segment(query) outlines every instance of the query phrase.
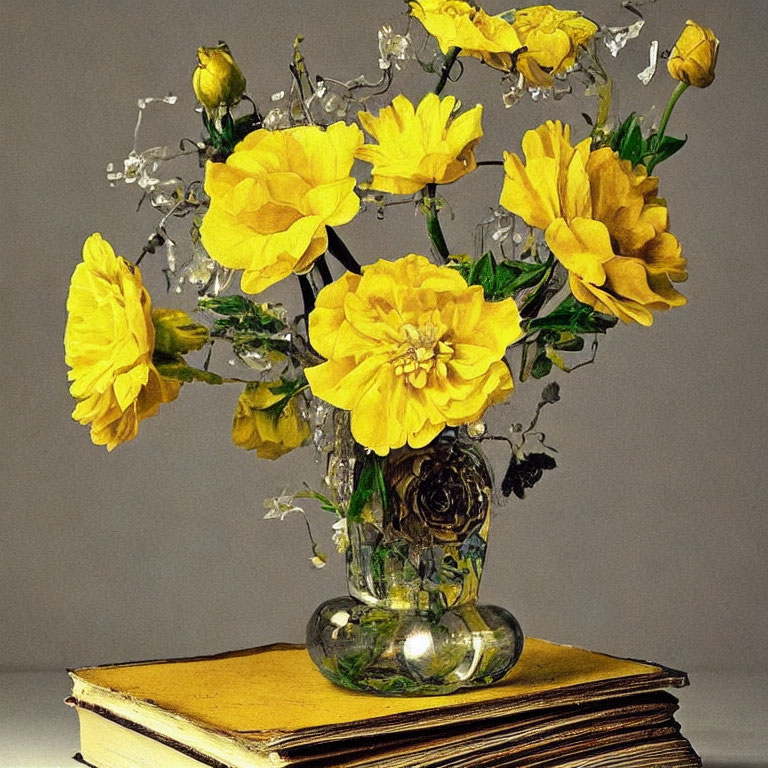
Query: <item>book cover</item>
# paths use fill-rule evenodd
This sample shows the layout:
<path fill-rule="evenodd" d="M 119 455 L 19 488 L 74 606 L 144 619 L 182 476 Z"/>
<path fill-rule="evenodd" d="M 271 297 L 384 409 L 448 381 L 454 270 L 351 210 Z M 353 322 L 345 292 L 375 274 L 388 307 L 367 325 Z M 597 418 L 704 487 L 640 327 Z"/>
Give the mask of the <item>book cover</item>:
<path fill-rule="evenodd" d="M 315 669 L 302 646 L 276 645 L 204 657 L 91 667 L 71 671 L 73 690 L 69 701 L 80 712 L 83 759 L 100 768 L 120 768 L 117 752 L 170 750 L 178 766 L 201 765 L 251 768 L 288 765 L 388 766 L 406 768 L 415 765 L 517 765 L 519 760 L 559 760 L 565 756 L 632 747 L 647 752 L 655 744 L 685 744 L 672 717 L 677 702 L 660 689 L 687 685 L 686 674 L 655 664 L 619 658 L 529 637 L 519 663 L 499 685 L 442 696 L 418 698 L 385 698 L 343 690 L 331 684 Z M 107 740 L 114 755 L 103 756 L 97 743 Z M 93 763 L 88 751 L 97 753 Z"/>

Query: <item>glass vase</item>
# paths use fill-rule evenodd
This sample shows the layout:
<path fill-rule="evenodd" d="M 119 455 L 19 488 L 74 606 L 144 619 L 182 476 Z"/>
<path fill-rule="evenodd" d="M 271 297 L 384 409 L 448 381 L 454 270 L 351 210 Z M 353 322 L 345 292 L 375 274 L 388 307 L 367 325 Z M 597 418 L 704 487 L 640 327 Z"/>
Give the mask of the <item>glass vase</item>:
<path fill-rule="evenodd" d="M 348 472 L 354 489 L 374 462 L 378 462 L 384 491 L 370 495 L 360 510 L 351 506 L 347 521 L 346 565 L 349 595 L 329 600 L 318 607 L 307 625 L 307 648 L 314 663 L 328 679 L 346 688 L 388 695 L 414 696 L 446 694 L 463 687 L 485 686 L 503 678 L 520 657 L 524 639 L 516 618 L 501 607 L 477 604 L 478 589 L 484 565 L 489 531 L 492 488 L 491 472 L 477 444 L 449 428 L 425 448 L 393 450 L 388 457 L 333 456 L 337 472 L 328 472 L 332 479 Z"/>

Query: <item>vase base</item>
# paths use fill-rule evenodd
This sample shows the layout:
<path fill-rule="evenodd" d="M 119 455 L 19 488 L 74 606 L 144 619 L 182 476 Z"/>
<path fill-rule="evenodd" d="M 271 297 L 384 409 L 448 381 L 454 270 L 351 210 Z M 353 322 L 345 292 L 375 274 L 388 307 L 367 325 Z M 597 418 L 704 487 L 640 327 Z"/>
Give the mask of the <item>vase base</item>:
<path fill-rule="evenodd" d="M 522 650 L 524 638 L 518 622 L 508 611 L 496 606 L 470 604 L 447 609 L 438 614 L 390 609 L 366 605 L 348 597 L 340 597 L 324 603 L 316 609 L 307 626 L 307 649 L 315 665 L 331 681 L 349 689 L 391 696 L 444 695 L 461 688 L 486 686 L 502 679 L 518 660 Z"/>

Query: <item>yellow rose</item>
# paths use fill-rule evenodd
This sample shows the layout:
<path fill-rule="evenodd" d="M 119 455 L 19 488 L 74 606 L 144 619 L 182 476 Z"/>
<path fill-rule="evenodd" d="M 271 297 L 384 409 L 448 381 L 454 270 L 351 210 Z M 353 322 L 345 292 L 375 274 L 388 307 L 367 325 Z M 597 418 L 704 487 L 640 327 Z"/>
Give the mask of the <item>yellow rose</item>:
<path fill-rule="evenodd" d="M 78 401 L 72 416 L 81 424 L 91 424 L 91 437 L 94 444 L 107 446 L 109 450 L 136 437 L 140 420 L 156 414 L 160 404 L 175 400 L 181 384 L 162 378 L 152 362 L 155 338 L 150 297 L 143 285 L 139 269 L 115 254 L 110 244 L 98 234 L 92 234 L 83 246 L 83 260 L 76 268 L 72 277 L 67 303 L 68 318 L 64 338 L 66 362 L 70 369 L 71 393 Z"/>
<path fill-rule="evenodd" d="M 719 44 L 718 40 L 711 29 L 702 26 L 691 20 L 687 20 L 684 29 L 673 48 L 667 64 L 669 72 L 673 78 L 688 85 L 703 88 L 708 86 L 714 81 Z"/>
<path fill-rule="evenodd" d="M 581 49 L 589 42 L 598 30 L 597 26 L 578 11 L 559 10 L 550 5 L 542 5 L 520 9 L 515 14 L 513 26 L 521 42 L 528 49 L 517 58 L 517 68 L 523 74 L 530 85 L 550 88 L 553 83 L 553 75 L 562 73 L 574 65 Z"/>
<path fill-rule="evenodd" d="M 512 54 L 523 46 L 512 25 L 499 16 L 492 16 L 462 0 L 414 0 L 409 3 L 412 15 L 421 22 L 429 34 L 435 37 L 443 53 L 447 53 L 453 47 L 461 48 L 460 55 L 474 57 L 497 69 L 508 71 L 512 68 Z"/>
<path fill-rule="evenodd" d="M 431 442 L 446 426 L 457 426 L 477 420 L 489 406 L 506 398 L 513 388 L 512 378 L 503 358 L 507 347 L 522 335 L 517 307 L 512 299 L 496 302 L 485 302 L 481 286 L 469 286 L 455 269 L 433 265 L 423 256 L 412 254 L 393 262 L 382 260 L 363 268 L 363 276 L 347 273 L 321 291 L 309 320 L 309 336 L 314 349 L 328 361 L 305 370 L 313 395 L 351 413 L 351 432 L 357 442 L 381 455 L 407 444 L 417 449 Z"/>
<path fill-rule="evenodd" d="M 507 209 L 523 218 L 529 225 L 544 230 L 548 247 L 569 272 L 572 293 L 580 301 L 628 322 L 634 321 L 647 326 L 653 323 L 652 311 L 683 305 L 687 300 L 670 285 L 686 279 L 686 261 L 682 258 L 679 241 L 668 230 L 668 215 L 665 202 L 657 197 L 658 179 L 648 176 L 641 165 L 635 168 L 608 147 L 590 151 L 590 138 L 573 147 L 570 142 L 570 126 L 549 121 L 534 131 L 528 131 L 522 140 L 526 164 L 518 156 L 505 153 L 505 180 L 500 202 Z"/>
<path fill-rule="evenodd" d="M 247 450 L 255 450 L 259 458 L 274 460 L 300 446 L 310 435 L 310 426 L 301 415 L 297 403 L 296 397 L 292 397 L 279 415 L 272 414 L 267 410 L 281 401 L 286 395 L 273 393 L 272 388 L 279 386 L 279 382 L 251 384 L 240 395 L 233 421 L 232 436 L 234 444 Z"/>
<path fill-rule="evenodd" d="M 371 186 L 375 189 L 396 194 L 413 194 L 430 183 L 452 183 L 475 169 L 476 165 L 473 149 L 483 134 L 481 124 L 482 106 L 478 105 L 454 119 L 452 115 L 457 100 L 452 96 L 442 98 L 431 92 L 422 99 L 417 108 L 403 95 L 397 95 L 390 106 L 381 110 L 377 118 L 363 111 L 358 115 L 362 126 L 379 144 L 366 144 L 357 150 L 356 156 L 373 165 Z"/>
<path fill-rule="evenodd" d="M 307 272 L 327 248 L 326 225 L 335 226 L 349 222 L 359 212 L 360 202 L 354 190 L 355 180 L 350 174 L 356 151 L 364 140 L 359 127 L 338 122 L 324 130 L 315 126 L 302 126 L 280 131 L 256 130 L 240 142 L 225 163 L 207 163 L 205 189 L 210 198 L 210 206 L 201 226 L 202 242 L 210 255 L 226 267 L 244 270 L 241 282 L 243 292 L 255 294 L 295 272 Z"/>
<path fill-rule="evenodd" d="M 198 66 L 193 72 L 192 83 L 196 98 L 210 115 L 221 109 L 228 109 L 239 102 L 245 92 L 246 80 L 233 58 L 227 45 L 223 43 L 216 47 L 200 47 L 197 51 Z"/>

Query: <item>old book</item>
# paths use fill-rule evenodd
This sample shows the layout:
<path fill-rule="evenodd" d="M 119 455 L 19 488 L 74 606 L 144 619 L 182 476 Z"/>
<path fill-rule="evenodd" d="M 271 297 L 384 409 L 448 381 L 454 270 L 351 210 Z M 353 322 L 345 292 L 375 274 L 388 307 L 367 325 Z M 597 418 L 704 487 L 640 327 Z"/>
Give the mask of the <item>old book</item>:
<path fill-rule="evenodd" d="M 420 698 L 384 698 L 342 690 L 319 675 L 301 646 L 277 645 L 205 657 L 93 667 L 71 671 L 73 690 L 69 701 L 78 711 L 81 734 L 81 761 L 96 768 L 130 768 L 161 765 L 168 768 L 274 768 L 278 766 L 372 768 L 540 766 L 546 768 L 617 766 L 636 768 L 701 765 L 673 718 L 678 702 L 662 689 L 687 685 L 685 674 L 663 667 L 528 638 L 520 662 L 499 685 L 444 696 Z"/>

